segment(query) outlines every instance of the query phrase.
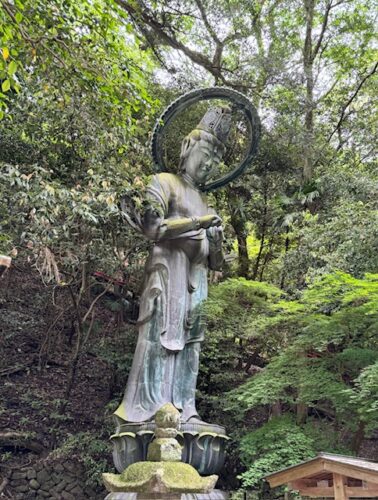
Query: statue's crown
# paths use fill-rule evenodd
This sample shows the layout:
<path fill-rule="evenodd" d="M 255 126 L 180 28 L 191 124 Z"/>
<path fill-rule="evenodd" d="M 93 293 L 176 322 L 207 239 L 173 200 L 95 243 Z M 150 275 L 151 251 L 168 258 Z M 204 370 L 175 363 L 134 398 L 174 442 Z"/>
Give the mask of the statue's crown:
<path fill-rule="evenodd" d="M 231 109 L 225 106 L 223 107 L 214 107 L 209 109 L 205 114 L 196 128 L 207 132 L 211 134 L 224 144 L 226 143 L 230 131 L 231 123 Z"/>

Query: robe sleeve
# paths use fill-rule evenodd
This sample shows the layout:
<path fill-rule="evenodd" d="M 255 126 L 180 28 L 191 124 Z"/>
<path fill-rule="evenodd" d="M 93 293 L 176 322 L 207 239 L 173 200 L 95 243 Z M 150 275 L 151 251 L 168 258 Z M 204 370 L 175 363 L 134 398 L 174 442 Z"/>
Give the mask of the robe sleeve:
<path fill-rule="evenodd" d="M 160 230 L 164 220 L 168 216 L 169 196 L 170 196 L 168 187 L 161 176 L 161 173 L 153 176 L 147 190 L 147 195 L 142 220 L 142 229 L 146 237 L 152 240 L 157 240 L 159 235 Z"/>

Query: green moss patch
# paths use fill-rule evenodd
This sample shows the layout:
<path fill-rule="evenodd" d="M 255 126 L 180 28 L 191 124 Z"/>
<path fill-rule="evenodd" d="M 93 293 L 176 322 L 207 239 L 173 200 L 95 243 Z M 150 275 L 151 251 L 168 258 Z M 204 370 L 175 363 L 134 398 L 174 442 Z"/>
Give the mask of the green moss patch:
<path fill-rule="evenodd" d="M 170 492 L 195 493 L 208 492 L 212 490 L 217 480 L 217 476 L 213 475 L 205 478 L 201 477 L 195 469 L 188 464 L 180 462 L 139 462 L 131 465 L 120 475 L 114 474 L 103 474 L 104 483 L 109 491 L 140 492 Z"/>

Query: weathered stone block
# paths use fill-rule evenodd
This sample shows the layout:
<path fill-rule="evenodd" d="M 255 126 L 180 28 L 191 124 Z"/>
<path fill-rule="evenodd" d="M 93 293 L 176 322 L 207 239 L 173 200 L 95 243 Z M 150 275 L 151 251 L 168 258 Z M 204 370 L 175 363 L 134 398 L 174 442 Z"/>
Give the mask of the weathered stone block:
<path fill-rule="evenodd" d="M 62 479 L 63 475 L 61 473 L 53 472 L 51 475 L 50 479 L 55 483 L 53 484 L 58 484 Z"/>
<path fill-rule="evenodd" d="M 70 472 L 76 472 L 76 464 L 73 463 L 69 461 L 65 461 L 63 465 L 65 470 L 69 471 Z"/>
<path fill-rule="evenodd" d="M 32 489 L 37 490 L 40 488 L 40 483 L 35 479 L 31 479 L 29 483 L 29 485 Z"/>
<path fill-rule="evenodd" d="M 33 465 L 35 466 L 33 467 L 37 472 L 43 469 L 43 464 L 44 463 L 40 462 Z"/>
<path fill-rule="evenodd" d="M 50 497 L 50 493 L 47 491 L 40 489 L 38 492 L 39 495 L 43 498 L 48 498 Z"/>
<path fill-rule="evenodd" d="M 62 464 L 60 463 L 58 463 L 54 465 L 54 470 L 57 472 L 64 472 L 64 468 Z"/>
<path fill-rule="evenodd" d="M 12 480 L 25 479 L 27 478 L 27 471 L 17 471 L 12 473 Z"/>
<path fill-rule="evenodd" d="M 66 491 L 63 491 L 61 495 L 62 497 L 62 499 L 67 500 L 76 500 L 75 496 L 70 493 Z"/>
<path fill-rule="evenodd" d="M 78 485 L 69 492 L 73 495 L 75 495 L 76 498 L 82 498 L 84 497 L 84 493 L 82 488 Z"/>
<path fill-rule="evenodd" d="M 179 462 L 181 459 L 182 449 L 176 439 L 172 438 L 158 438 L 153 441 L 150 445 L 148 449 L 147 460 L 155 462 L 165 461 L 174 462 Z"/>
<path fill-rule="evenodd" d="M 90 488 L 86 488 L 84 494 L 85 492 L 86 498 L 91 499 L 96 498 L 96 493 Z"/>
<path fill-rule="evenodd" d="M 38 472 L 36 478 L 39 483 L 43 485 L 43 483 L 44 483 L 49 480 L 50 476 L 46 469 L 43 469 Z"/>
<path fill-rule="evenodd" d="M 66 487 L 65 489 L 68 491 L 70 491 L 77 486 L 77 482 L 75 479 L 74 481 L 69 483 Z"/>
<path fill-rule="evenodd" d="M 42 485 L 44 490 L 49 491 L 55 486 L 55 483 L 51 480 L 49 480 L 45 482 Z"/>
<path fill-rule="evenodd" d="M 36 477 L 36 470 L 32 469 L 29 469 L 27 472 L 26 476 L 28 480 L 35 479 Z"/>
<path fill-rule="evenodd" d="M 16 488 L 18 486 L 23 485 L 27 485 L 28 483 L 27 479 L 16 479 L 11 481 L 10 484 L 12 488 Z"/>
<path fill-rule="evenodd" d="M 60 483 L 56 485 L 55 490 L 55 491 L 59 493 L 60 492 L 64 490 L 67 485 L 67 482 L 64 478 Z"/>
<path fill-rule="evenodd" d="M 27 484 L 21 484 L 23 485 L 19 485 L 15 487 L 14 486 L 15 491 L 20 492 L 28 492 L 29 490 L 29 485 Z"/>

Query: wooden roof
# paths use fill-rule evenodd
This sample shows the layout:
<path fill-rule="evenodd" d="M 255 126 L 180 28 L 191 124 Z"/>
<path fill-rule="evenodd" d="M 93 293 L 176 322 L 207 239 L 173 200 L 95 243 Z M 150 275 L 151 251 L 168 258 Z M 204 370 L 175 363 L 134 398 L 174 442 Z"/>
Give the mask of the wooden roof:
<path fill-rule="evenodd" d="M 342 500 L 355 497 L 362 498 L 378 498 L 378 463 L 359 458 L 325 453 L 320 453 L 317 457 L 300 463 L 269 475 L 265 478 L 269 483 L 271 487 L 276 487 L 287 483 L 291 489 L 300 491 L 301 494 L 311 497 L 328 497 Z"/>

